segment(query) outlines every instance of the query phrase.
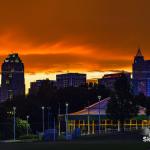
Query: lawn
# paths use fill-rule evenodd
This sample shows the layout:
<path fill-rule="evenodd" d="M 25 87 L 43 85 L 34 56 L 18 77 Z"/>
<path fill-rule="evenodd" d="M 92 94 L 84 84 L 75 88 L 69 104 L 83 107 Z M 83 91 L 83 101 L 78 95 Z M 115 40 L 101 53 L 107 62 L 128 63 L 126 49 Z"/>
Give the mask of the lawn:
<path fill-rule="evenodd" d="M 72 142 L 66 143 L 62 142 L 56 143 L 10 143 L 0 144 L 0 149 L 3 150 L 60 150 L 58 149 L 67 150 L 92 150 L 96 149 L 103 150 L 150 150 L 150 144 L 148 143 L 130 143 L 124 142 L 126 143 L 117 142 L 119 143 L 113 142 L 104 143 L 98 142 L 100 143 L 96 142 L 92 141 L 93 142 L 83 142 L 79 141 L 81 142 Z"/>
<path fill-rule="evenodd" d="M 47 142 L 30 142 L 12 143 L 0 143 L 0 150 L 61 150 L 59 149 L 66 150 L 96 150 L 94 149 L 101 150 L 150 150 L 150 142 L 148 143 L 146 143 L 142 142 L 142 137 L 140 137 L 136 134 L 127 133 L 125 134 L 111 134 L 107 135 L 95 136 L 83 137 L 79 139 L 74 141 L 70 141 L 66 142 L 67 141 Z"/>

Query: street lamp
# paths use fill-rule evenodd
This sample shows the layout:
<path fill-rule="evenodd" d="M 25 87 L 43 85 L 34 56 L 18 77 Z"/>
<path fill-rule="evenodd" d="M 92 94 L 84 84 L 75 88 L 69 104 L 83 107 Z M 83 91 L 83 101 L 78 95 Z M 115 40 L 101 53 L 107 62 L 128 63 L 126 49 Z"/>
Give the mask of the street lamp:
<path fill-rule="evenodd" d="M 60 127 L 61 129 L 60 124 L 60 102 L 59 104 L 58 108 L 59 106 L 58 111 L 58 133 L 59 137 L 61 133 L 60 129 L 61 131 Z"/>
<path fill-rule="evenodd" d="M 69 104 L 67 102 L 66 105 L 66 118 L 65 116 L 66 122 L 66 141 L 68 138 L 68 108 Z"/>
<path fill-rule="evenodd" d="M 29 125 L 28 127 L 29 123 L 29 115 L 26 116 L 27 122 L 27 135 L 28 137 L 29 129 Z"/>
<path fill-rule="evenodd" d="M 89 110 L 90 112 L 89 108 L 90 104 L 89 106 L 89 102 L 88 100 L 88 105 L 87 109 L 88 113 L 88 136 L 90 133 L 90 113 Z"/>
<path fill-rule="evenodd" d="M 99 116 L 98 120 L 99 124 L 99 136 L 100 134 L 100 104 L 101 96 L 98 96 L 99 104 Z"/>
<path fill-rule="evenodd" d="M 42 120 L 43 124 L 42 125 L 43 132 L 44 134 L 45 126 L 44 113 L 45 106 L 44 108 L 44 106 L 40 107 L 42 108 Z"/>
<path fill-rule="evenodd" d="M 13 113 L 14 117 L 13 121 L 14 119 L 13 123 L 13 127 L 14 139 L 15 142 L 16 138 L 16 107 L 13 107 Z"/>

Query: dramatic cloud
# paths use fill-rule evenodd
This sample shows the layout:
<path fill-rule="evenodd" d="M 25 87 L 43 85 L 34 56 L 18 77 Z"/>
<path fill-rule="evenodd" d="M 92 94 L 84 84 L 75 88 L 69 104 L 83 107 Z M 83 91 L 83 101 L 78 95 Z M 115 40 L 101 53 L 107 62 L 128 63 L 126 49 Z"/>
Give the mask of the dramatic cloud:
<path fill-rule="evenodd" d="M 121 69 L 131 70 L 132 61 L 138 47 L 142 47 L 146 58 L 150 57 L 150 51 L 149 53 L 150 46 L 149 42 L 150 36 L 150 10 L 149 8 L 150 4 L 149 0 L 93 0 L 1 0 L 0 5 L 0 47 L 1 63 L 4 58 L 4 56 L 11 52 L 18 52 L 25 63 L 25 69 L 27 73 L 54 72 L 70 70 L 75 71 L 95 71 L 93 70 L 101 71 Z"/>

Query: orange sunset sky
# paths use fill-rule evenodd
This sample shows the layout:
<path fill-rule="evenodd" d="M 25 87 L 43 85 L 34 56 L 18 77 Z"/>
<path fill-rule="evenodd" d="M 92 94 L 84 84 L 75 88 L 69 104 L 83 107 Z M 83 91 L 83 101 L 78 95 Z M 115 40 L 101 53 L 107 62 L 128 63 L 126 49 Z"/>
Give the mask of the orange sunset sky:
<path fill-rule="evenodd" d="M 0 62 L 1 64 L 6 56 L 7 55 L 12 52 L 18 53 L 23 61 L 25 66 L 25 73 L 27 89 L 29 87 L 29 83 L 37 79 L 42 79 L 46 78 L 55 79 L 55 74 L 70 71 L 83 72 L 88 74 L 87 78 L 93 78 L 100 77 L 105 73 L 121 70 L 131 71 L 131 66 L 138 47 L 141 47 L 146 59 L 150 58 L 150 0 L 0 0 Z"/>

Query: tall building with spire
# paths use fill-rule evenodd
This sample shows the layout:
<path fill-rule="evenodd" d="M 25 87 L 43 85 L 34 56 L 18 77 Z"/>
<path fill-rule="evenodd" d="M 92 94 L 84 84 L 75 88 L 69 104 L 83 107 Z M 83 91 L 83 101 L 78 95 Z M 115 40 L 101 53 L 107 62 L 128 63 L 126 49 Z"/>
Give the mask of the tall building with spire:
<path fill-rule="evenodd" d="M 1 87 L 1 101 L 11 100 L 14 96 L 23 95 L 25 95 L 25 87 L 24 70 L 24 65 L 21 60 L 18 54 L 14 53 L 9 55 L 8 56 L 4 61 L 2 65 L 2 70 Z"/>
<path fill-rule="evenodd" d="M 142 54 L 141 49 L 138 49 L 138 51 L 135 57 L 134 58 L 134 62 L 132 67 L 133 71 L 133 86 L 134 94 L 137 95 L 140 93 L 142 93 L 146 96 L 150 96 L 150 60 L 145 60 L 143 55 Z"/>

